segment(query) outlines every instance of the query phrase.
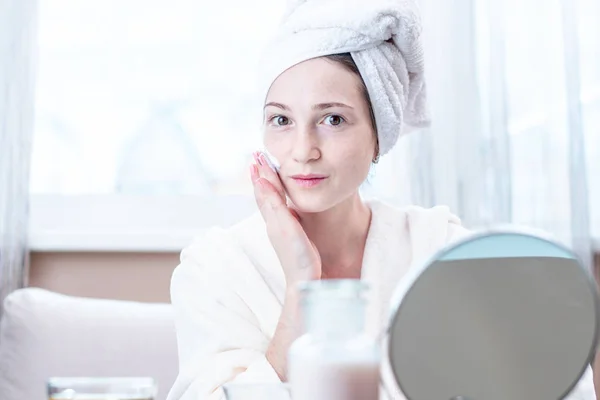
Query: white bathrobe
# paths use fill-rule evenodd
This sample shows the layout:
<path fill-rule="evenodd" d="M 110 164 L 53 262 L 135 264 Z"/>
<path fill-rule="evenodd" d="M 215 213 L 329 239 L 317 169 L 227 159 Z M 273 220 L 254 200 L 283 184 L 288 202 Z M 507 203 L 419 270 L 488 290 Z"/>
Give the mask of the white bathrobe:
<path fill-rule="evenodd" d="M 267 236 L 264 222 L 259 213 L 228 229 L 213 228 L 182 251 L 180 264 L 174 272 L 171 284 L 172 303 L 175 307 L 180 368 L 178 377 L 167 400 L 216 400 L 222 398 L 221 385 L 230 382 L 276 382 L 280 379 L 265 357 L 266 350 L 277 326 L 286 289 L 285 278 L 280 264 Z M 366 243 L 361 278 L 371 286 L 371 296 L 367 313 L 367 330 L 376 334 L 385 325 L 391 295 L 397 284 L 411 266 L 424 261 L 449 242 L 468 234 L 467 230 L 460 226 L 460 222 L 445 206 L 426 209 L 415 207 L 399 209 L 378 201 L 371 201 L 372 219 Z M 590 372 L 581 388 L 591 394 L 584 397 L 569 397 L 569 399 L 594 399 Z M 402 399 L 403 395 L 395 394 L 394 399 Z"/>

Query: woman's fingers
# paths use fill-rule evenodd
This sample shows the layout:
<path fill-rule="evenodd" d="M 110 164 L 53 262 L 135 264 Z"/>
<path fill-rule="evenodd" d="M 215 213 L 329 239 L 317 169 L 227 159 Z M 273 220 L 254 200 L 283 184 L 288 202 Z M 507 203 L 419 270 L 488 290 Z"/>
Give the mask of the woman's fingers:
<path fill-rule="evenodd" d="M 285 199 L 285 192 L 280 178 L 277 172 L 273 170 L 266 158 L 265 154 L 260 152 L 254 153 L 255 162 L 258 164 L 259 168 L 260 175 L 271 182 L 272 184 L 283 199 Z"/>
<path fill-rule="evenodd" d="M 256 181 L 260 178 L 260 174 L 258 168 L 259 167 L 255 164 L 251 164 L 250 167 L 250 172 L 251 180 L 253 184 L 254 185 Z"/>
<path fill-rule="evenodd" d="M 260 177 L 254 182 L 255 196 L 260 203 L 268 203 L 273 207 L 282 205 L 286 205 L 284 201 L 279 194 L 277 190 L 271 182 L 264 177 Z"/>
<path fill-rule="evenodd" d="M 251 166 L 251 174 L 253 182 L 255 198 L 259 209 L 265 221 L 272 221 L 276 214 L 280 213 L 283 208 L 287 209 L 287 206 L 274 186 L 265 178 L 258 176 L 257 166 Z"/>
<path fill-rule="evenodd" d="M 250 166 L 251 177 L 254 187 L 255 197 L 259 208 L 264 219 L 273 218 L 275 214 L 282 213 L 289 217 L 290 213 L 294 218 L 299 221 L 299 215 L 287 206 L 287 198 L 284 190 L 283 185 L 277 172 L 272 169 L 264 154 L 260 152 L 254 152 L 253 156 L 255 163 Z"/>

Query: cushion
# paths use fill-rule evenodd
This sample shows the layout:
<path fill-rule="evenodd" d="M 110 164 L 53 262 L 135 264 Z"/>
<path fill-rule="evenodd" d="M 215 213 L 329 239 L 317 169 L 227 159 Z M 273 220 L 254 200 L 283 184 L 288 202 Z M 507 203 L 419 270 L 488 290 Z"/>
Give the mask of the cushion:
<path fill-rule="evenodd" d="M 5 299 L 4 314 L 0 323 L 0 400 L 47 400 L 45 385 L 49 377 L 81 376 L 102 377 L 146 376 L 155 378 L 159 387 L 158 400 L 165 399 L 178 371 L 176 337 L 171 305 L 72 297 L 35 288 L 25 288 L 12 293 Z"/>

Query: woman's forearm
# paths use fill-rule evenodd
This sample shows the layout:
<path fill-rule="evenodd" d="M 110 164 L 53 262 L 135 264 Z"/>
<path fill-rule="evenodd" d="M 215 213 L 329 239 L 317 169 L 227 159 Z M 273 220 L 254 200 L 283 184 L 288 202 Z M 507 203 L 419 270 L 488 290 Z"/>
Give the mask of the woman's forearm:
<path fill-rule="evenodd" d="M 299 335 L 300 330 L 299 327 L 299 313 L 298 294 L 294 291 L 287 291 L 280 318 L 276 330 L 272 339 L 266 352 L 266 357 L 269 362 L 277 373 L 282 381 L 287 381 L 287 357 L 288 351 L 292 343 Z"/>

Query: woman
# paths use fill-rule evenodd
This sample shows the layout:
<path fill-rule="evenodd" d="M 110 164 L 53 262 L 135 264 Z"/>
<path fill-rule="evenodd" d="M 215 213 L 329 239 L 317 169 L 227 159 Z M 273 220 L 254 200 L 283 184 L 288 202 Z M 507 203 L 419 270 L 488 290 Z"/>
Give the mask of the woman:
<path fill-rule="evenodd" d="M 391 294 L 397 283 L 411 266 L 467 232 L 446 207 L 397 209 L 378 201 L 365 202 L 359 195 L 359 187 L 366 178 L 372 163 L 392 148 L 398 138 L 402 122 L 420 126 L 425 122 L 422 55 L 417 15 L 406 1 L 397 1 L 394 8 L 386 8 L 391 2 L 357 2 L 356 9 L 339 16 L 333 11 L 353 7 L 349 0 L 320 0 L 295 4 L 288 13 L 271 49 L 276 49 L 264 63 L 264 95 L 263 99 L 264 145 L 280 164 L 278 172 L 271 168 L 264 154 L 257 153 L 249 171 L 260 213 L 227 230 L 213 229 L 182 252 L 181 263 L 173 274 L 171 291 L 176 313 L 180 363 L 179 376 L 169 396 L 170 400 L 220 399 L 222 385 L 231 382 L 276 382 L 286 379 L 286 352 L 298 333 L 296 283 L 308 279 L 359 278 L 368 282 L 374 294 L 367 311 L 369 329 L 375 334 L 383 326 Z"/>

